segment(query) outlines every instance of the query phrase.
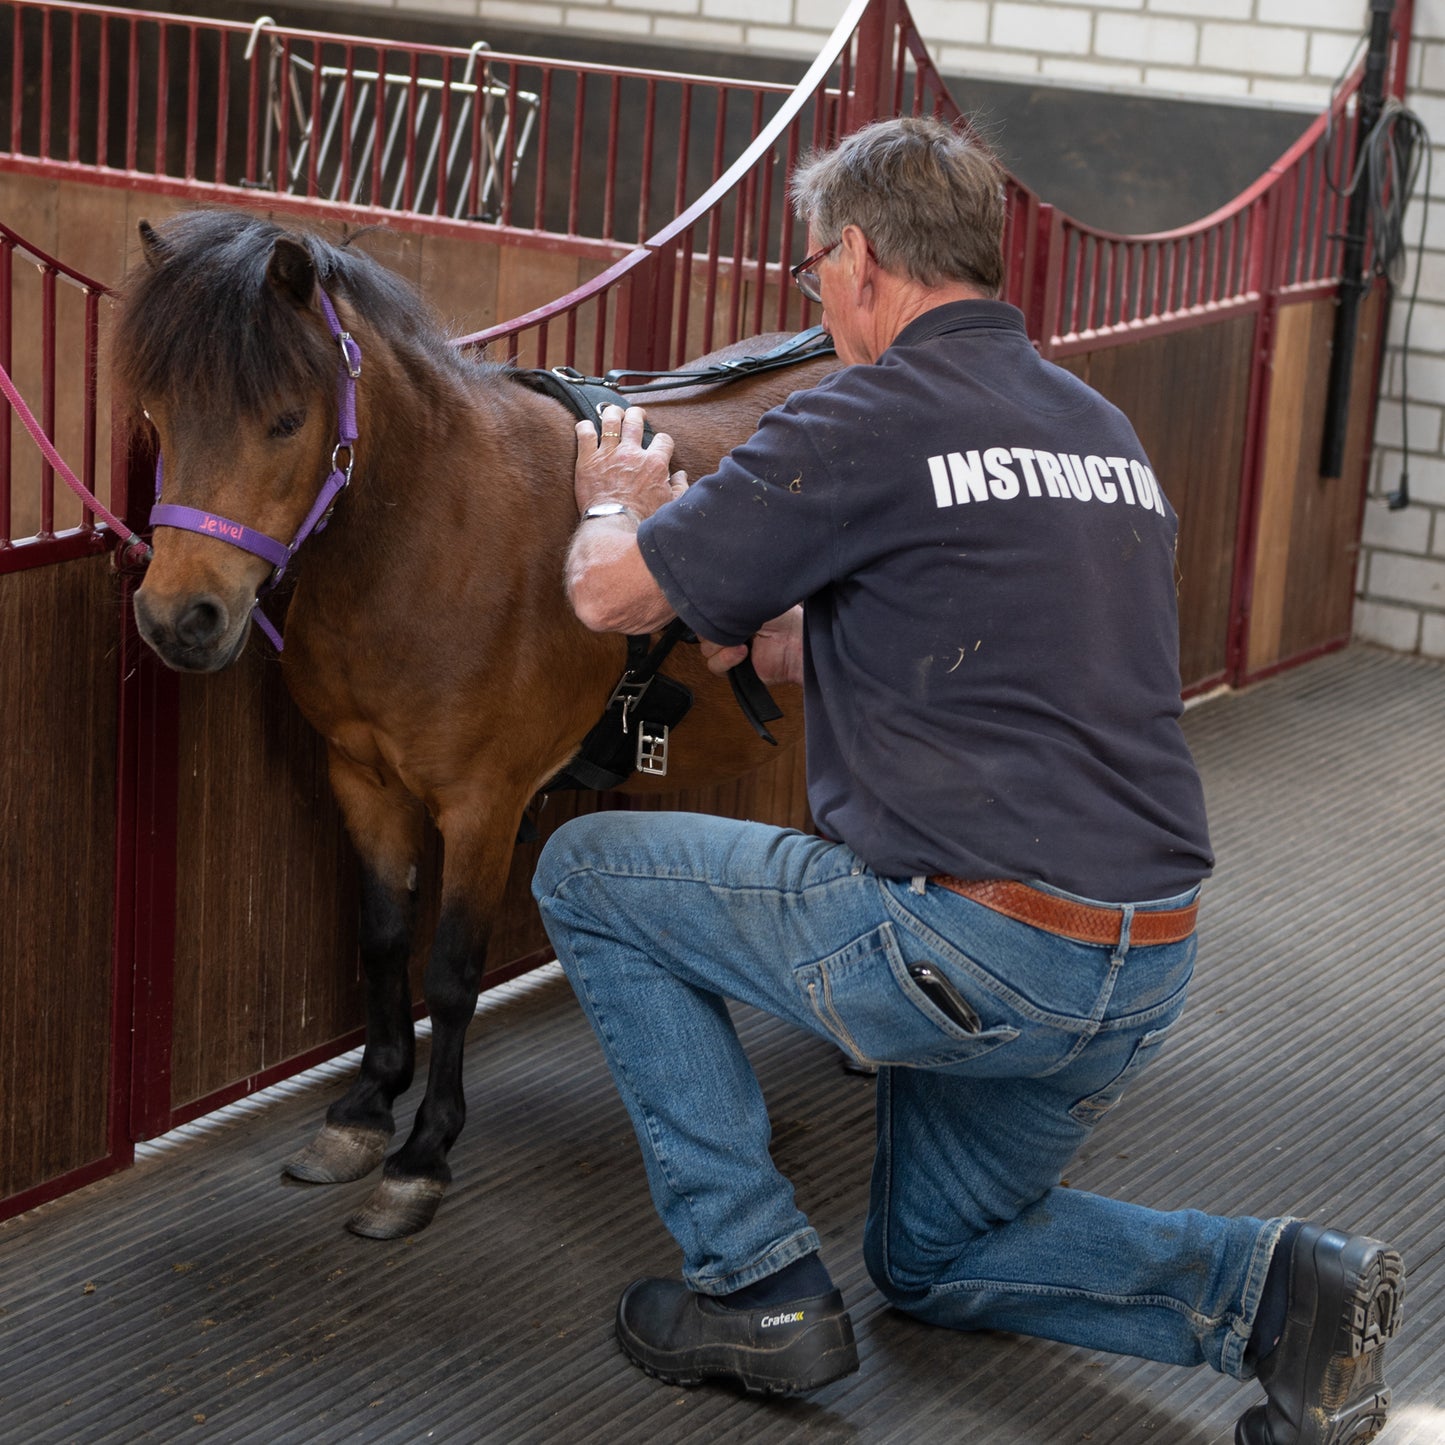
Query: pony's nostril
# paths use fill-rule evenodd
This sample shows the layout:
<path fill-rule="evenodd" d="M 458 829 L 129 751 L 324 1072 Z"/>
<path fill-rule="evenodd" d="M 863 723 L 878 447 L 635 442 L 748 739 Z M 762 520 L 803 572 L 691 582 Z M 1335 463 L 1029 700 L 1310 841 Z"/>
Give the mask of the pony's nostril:
<path fill-rule="evenodd" d="M 176 622 L 175 631 L 179 641 L 190 647 L 206 647 L 217 641 L 224 631 L 228 620 L 225 608 L 213 598 L 202 598 L 194 601 L 184 610 Z"/>

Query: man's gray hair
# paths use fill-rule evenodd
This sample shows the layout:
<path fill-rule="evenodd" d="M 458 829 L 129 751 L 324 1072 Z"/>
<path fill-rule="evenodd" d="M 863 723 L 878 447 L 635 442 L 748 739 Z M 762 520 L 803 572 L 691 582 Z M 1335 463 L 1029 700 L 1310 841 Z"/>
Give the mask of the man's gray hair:
<path fill-rule="evenodd" d="M 979 141 L 941 121 L 925 117 L 907 117 L 873 123 L 845 138 L 835 149 L 806 157 L 796 168 L 789 184 L 796 215 L 812 227 L 817 246 L 836 241 L 847 224 L 856 224 L 866 236 L 880 265 L 929 286 L 963 280 L 996 297 L 1003 282 L 1003 234 L 1006 215 L 1005 172 L 995 157 Z"/>

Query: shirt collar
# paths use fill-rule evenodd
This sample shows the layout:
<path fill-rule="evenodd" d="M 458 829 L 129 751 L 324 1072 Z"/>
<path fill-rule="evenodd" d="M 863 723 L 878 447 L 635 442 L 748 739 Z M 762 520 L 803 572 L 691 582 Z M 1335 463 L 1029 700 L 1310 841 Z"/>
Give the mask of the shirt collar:
<path fill-rule="evenodd" d="M 892 346 L 915 344 L 944 335 L 980 330 L 1014 332 L 1026 340 L 1027 334 L 1023 313 L 1010 303 L 995 300 L 980 299 L 948 302 L 931 309 L 908 323 L 893 341 Z"/>

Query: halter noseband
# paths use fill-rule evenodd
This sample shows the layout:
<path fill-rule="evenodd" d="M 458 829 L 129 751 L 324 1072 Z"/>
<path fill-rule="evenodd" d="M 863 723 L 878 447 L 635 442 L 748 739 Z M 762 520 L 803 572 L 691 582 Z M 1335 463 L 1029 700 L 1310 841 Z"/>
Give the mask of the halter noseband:
<path fill-rule="evenodd" d="M 159 453 L 156 468 L 156 500 L 149 517 L 151 526 L 165 526 L 211 536 L 265 559 L 273 566 L 272 574 L 260 585 L 253 608 L 253 620 L 279 651 L 283 649 L 282 637 L 260 608 L 261 597 L 278 585 L 292 556 L 313 532 L 323 531 L 339 494 L 351 479 L 354 445 L 358 438 L 356 415 L 356 383 L 361 374 L 362 359 L 359 344 L 340 325 L 335 309 L 324 288 L 318 288 L 326 323 L 341 352 L 338 386 L 338 440 L 331 457 L 332 468 L 308 513 L 289 545 L 236 521 L 209 511 L 160 502 L 163 468 Z M 347 454 L 344 467 L 340 464 L 341 453 Z"/>

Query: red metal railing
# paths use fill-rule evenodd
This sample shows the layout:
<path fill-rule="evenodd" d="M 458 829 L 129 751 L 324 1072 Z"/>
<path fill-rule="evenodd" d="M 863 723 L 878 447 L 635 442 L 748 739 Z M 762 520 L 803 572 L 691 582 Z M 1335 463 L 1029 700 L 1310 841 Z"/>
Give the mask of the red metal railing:
<path fill-rule="evenodd" d="M 808 305 L 789 292 L 784 272 L 800 244 L 781 184 L 802 143 L 820 144 L 871 119 L 903 113 L 927 113 L 966 123 L 934 67 L 902 0 L 858 1 L 845 13 L 807 77 L 748 149 L 706 194 L 610 269 L 550 305 L 476 333 L 467 340 L 540 365 L 556 358 L 600 371 L 610 366 L 665 366 L 768 327 L 783 329 L 810 320 Z M 1258 309 L 1267 297 L 1326 290 L 1338 281 L 1348 182 L 1355 163 L 1357 72 L 1334 97 L 1330 106 L 1269 171 L 1225 208 L 1187 227 L 1153 235 L 1126 236 L 1091 227 L 1065 216 L 1010 177 L 1004 298 L 1021 307 L 1045 355 L 1062 357 Z M 1402 0 L 1396 33 L 1408 39 L 1411 6 Z M 1392 89 L 1403 93 L 1402 45 L 1397 48 Z"/>
<path fill-rule="evenodd" d="M 102 431 L 97 395 L 98 313 L 105 287 L 35 248 L 8 227 L 0 223 L 0 364 L 32 411 L 45 436 L 57 444 L 80 481 L 93 493 L 108 467 L 98 466 Z M 0 573 L 98 551 L 107 544 L 108 534 L 91 511 L 73 500 L 69 491 L 57 492 L 55 471 L 4 398 L 0 396 Z"/>
<path fill-rule="evenodd" d="M 11 65 L 0 71 L 0 152 L 10 164 L 55 175 L 144 186 L 152 192 L 244 199 L 243 190 L 280 194 L 363 221 L 404 214 L 422 228 L 457 230 L 485 220 L 507 239 L 607 256 L 638 243 L 660 215 L 673 215 L 713 183 L 791 93 L 789 86 L 638 69 L 558 62 L 493 51 L 395 43 L 281 27 L 262 21 L 248 25 L 100 6 L 3 0 L 0 31 L 10 41 Z M 617 164 L 636 124 L 641 166 Z"/>

